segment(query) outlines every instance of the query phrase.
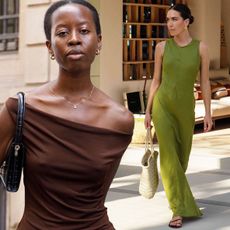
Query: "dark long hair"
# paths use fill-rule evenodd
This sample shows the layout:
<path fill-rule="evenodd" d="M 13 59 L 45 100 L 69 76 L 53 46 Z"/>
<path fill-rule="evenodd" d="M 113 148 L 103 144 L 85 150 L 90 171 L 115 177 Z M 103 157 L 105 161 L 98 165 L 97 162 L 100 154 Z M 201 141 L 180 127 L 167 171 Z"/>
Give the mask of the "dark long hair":
<path fill-rule="evenodd" d="M 172 9 L 179 12 L 181 16 L 184 20 L 187 19 L 189 19 L 189 24 L 192 24 L 194 22 L 194 18 L 191 13 L 191 11 L 187 5 L 183 4 L 174 4 L 176 5 L 172 5 L 169 9 L 170 10 Z"/>

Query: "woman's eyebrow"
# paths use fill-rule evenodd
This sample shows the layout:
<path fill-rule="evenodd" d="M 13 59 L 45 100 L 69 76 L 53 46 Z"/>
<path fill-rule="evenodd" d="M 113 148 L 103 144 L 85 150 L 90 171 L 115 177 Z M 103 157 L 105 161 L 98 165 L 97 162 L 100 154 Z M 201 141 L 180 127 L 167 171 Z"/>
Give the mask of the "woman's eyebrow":
<path fill-rule="evenodd" d="M 175 16 L 173 17 L 166 17 L 167 21 L 169 19 L 178 19 L 180 17 Z"/>

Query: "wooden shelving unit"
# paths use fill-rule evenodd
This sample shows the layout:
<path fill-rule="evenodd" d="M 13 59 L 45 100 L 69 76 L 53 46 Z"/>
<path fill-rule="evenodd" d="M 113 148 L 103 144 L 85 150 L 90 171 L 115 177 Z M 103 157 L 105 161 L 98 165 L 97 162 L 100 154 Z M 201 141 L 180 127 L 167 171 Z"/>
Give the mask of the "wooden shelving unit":
<path fill-rule="evenodd" d="M 165 20 L 167 11 L 169 7 L 169 0 L 123 0 L 123 81 L 135 80 L 150 79 L 153 77 L 154 65 L 154 53 L 156 44 L 161 41 L 166 40 L 168 36 L 167 28 Z"/>

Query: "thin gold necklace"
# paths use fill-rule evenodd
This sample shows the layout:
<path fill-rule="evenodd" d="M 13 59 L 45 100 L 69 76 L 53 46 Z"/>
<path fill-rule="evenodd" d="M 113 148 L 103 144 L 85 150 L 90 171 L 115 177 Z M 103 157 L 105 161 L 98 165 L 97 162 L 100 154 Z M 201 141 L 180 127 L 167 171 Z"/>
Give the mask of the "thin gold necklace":
<path fill-rule="evenodd" d="M 92 96 L 95 86 L 93 86 L 88 96 L 86 97 L 82 96 L 84 97 L 81 97 L 80 101 L 77 103 L 76 104 L 67 99 L 65 96 L 57 95 L 51 87 L 49 89 L 52 94 L 57 97 L 62 97 L 65 101 L 71 105 L 72 105 L 73 109 L 77 109 L 78 107 L 83 101 L 82 99 L 86 98 L 84 99 L 89 100 Z"/>

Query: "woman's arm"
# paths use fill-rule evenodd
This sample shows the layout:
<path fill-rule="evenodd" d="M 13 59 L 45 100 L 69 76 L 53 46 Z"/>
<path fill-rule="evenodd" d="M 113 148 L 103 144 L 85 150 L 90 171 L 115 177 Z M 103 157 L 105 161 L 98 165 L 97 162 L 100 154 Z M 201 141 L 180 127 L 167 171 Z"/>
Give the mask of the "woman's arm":
<path fill-rule="evenodd" d="M 200 75 L 201 89 L 202 92 L 205 109 L 204 126 L 204 132 L 210 131 L 213 125 L 211 115 L 211 110 L 210 106 L 211 104 L 211 94 L 209 76 L 209 61 L 208 48 L 206 44 L 202 42 L 200 42 L 200 47 L 199 47 L 201 59 Z"/>
<path fill-rule="evenodd" d="M 146 109 L 145 122 L 145 128 L 147 128 L 151 126 L 151 113 L 153 101 L 154 96 L 156 92 L 160 85 L 161 81 L 161 74 L 162 62 L 163 52 L 164 54 L 165 41 L 164 41 L 162 42 L 161 42 L 156 45 L 155 53 L 155 57 L 154 74 L 153 79 L 150 86 L 148 100 Z"/>
<path fill-rule="evenodd" d="M 14 135 L 15 129 L 15 125 L 11 117 L 10 116 L 8 111 L 4 105 L 0 112 L 0 164 L 1 166 L 4 160 L 5 160 L 6 154 L 7 149 Z"/>

